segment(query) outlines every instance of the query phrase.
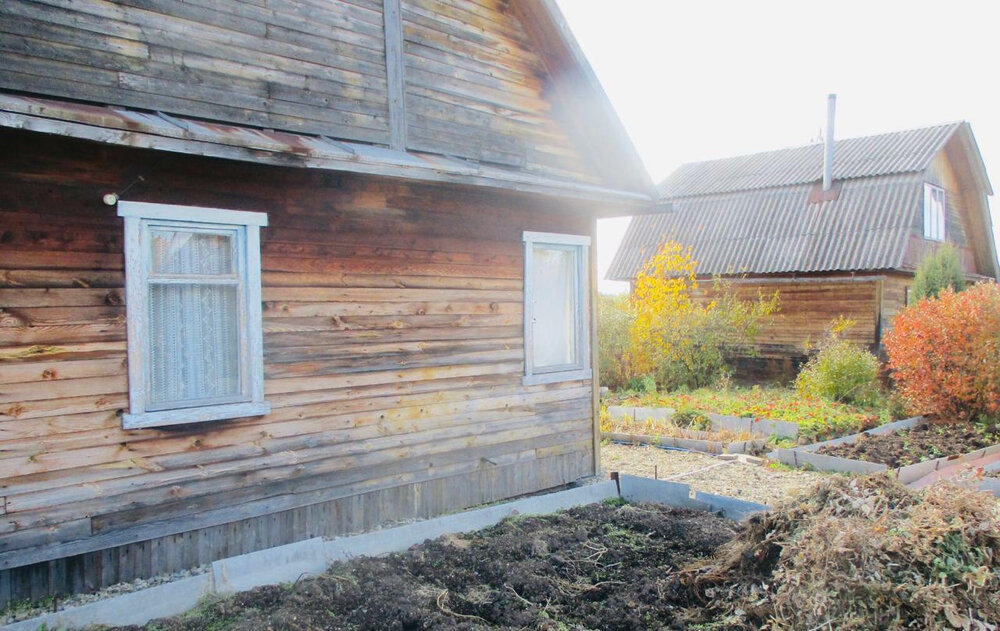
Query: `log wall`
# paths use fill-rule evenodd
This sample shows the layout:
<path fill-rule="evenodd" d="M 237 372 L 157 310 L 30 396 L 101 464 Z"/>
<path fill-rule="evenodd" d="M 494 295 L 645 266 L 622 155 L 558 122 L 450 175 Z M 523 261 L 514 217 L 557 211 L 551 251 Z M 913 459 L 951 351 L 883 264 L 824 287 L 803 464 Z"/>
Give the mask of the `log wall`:
<path fill-rule="evenodd" d="M 759 355 L 781 357 L 788 355 L 804 355 L 822 339 L 824 332 L 831 322 L 841 316 L 853 320 L 857 324 L 848 331 L 848 338 L 860 344 L 871 346 L 877 342 L 876 329 L 878 320 L 880 287 L 878 280 L 853 280 L 834 276 L 821 278 L 767 278 L 763 279 L 747 278 L 734 282 L 732 286 L 737 295 L 746 300 L 756 300 L 759 294 L 769 296 L 777 291 L 780 299 L 780 311 L 766 319 L 757 340 Z M 711 279 L 704 279 L 702 285 L 711 285 Z"/>
<path fill-rule="evenodd" d="M 593 180 L 593 167 L 585 166 L 562 121 L 553 114 L 551 79 L 536 48 L 504 0 L 402 0 L 402 36 L 391 47 L 402 56 L 405 114 L 390 113 L 383 0 L 246 0 L 219 2 L 208 0 L 124 0 L 112 3 L 99 0 L 5 0 L 0 6 L 0 88 L 96 103 L 118 105 L 177 115 L 384 145 L 390 145 L 390 116 L 402 117 L 407 148 L 514 166 L 547 175 Z"/>
<path fill-rule="evenodd" d="M 594 472 L 592 382 L 588 380 L 523 387 L 522 230 L 591 234 L 589 208 L 548 198 L 235 163 L 96 145 L 21 132 L 0 132 L 0 154 L 8 157 L 0 179 L 0 579 L 0 601 L 94 588 L 311 536 L 337 534 L 557 486 Z M 262 231 L 265 391 L 274 411 L 267 416 L 169 428 L 123 431 L 119 417 L 127 403 L 122 222 L 100 196 L 129 187 L 124 199 L 268 212 L 270 225 Z"/>
<path fill-rule="evenodd" d="M 407 0 L 402 4 L 408 145 L 413 149 L 496 162 L 578 179 L 588 171 L 566 134 L 556 123 L 550 100 L 548 73 L 533 43 L 506 3 L 459 0 Z"/>

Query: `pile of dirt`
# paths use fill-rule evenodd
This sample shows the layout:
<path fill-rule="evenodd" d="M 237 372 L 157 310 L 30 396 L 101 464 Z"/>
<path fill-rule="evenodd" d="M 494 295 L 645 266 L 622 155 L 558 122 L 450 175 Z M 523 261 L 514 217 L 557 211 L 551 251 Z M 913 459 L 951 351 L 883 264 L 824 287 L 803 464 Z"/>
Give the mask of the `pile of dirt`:
<path fill-rule="evenodd" d="M 991 496 L 962 487 L 941 484 L 919 492 L 909 490 L 884 475 L 858 478 L 835 477 L 817 487 L 815 491 L 763 515 L 752 517 L 739 537 L 723 548 L 715 559 L 685 574 L 684 581 L 705 604 L 688 611 L 690 623 L 701 623 L 703 629 L 995 629 L 1000 617 L 1000 505 Z"/>
<path fill-rule="evenodd" d="M 862 434 L 854 443 L 829 446 L 818 449 L 816 453 L 871 462 L 882 463 L 894 468 L 952 455 L 962 455 L 1000 442 L 1000 427 L 980 425 L 966 422 L 940 423 L 929 422 L 919 426 L 884 435 Z"/>
<path fill-rule="evenodd" d="M 288 586 L 264 587 L 206 604 L 186 616 L 152 622 L 145 628 L 156 631 L 362 629 L 370 630 L 499 628 L 504 629 L 626 630 L 684 628 L 678 617 L 682 609 L 697 604 L 677 579 L 678 569 L 708 557 L 734 536 L 738 525 L 715 515 L 648 504 L 625 505 L 604 503 L 577 508 L 551 516 L 512 519 L 478 533 L 447 536 L 412 548 L 407 553 L 335 564 L 325 575 Z"/>
<path fill-rule="evenodd" d="M 396 555 L 335 564 L 325 575 L 290 585 L 265 587 L 207 603 L 185 616 L 149 623 L 149 631 L 192 631 L 478 629 L 597 630 L 689 629 L 693 631 L 927 629 L 995 630 L 1000 617 L 1000 504 L 989 495 L 958 486 L 938 485 L 916 493 L 885 476 L 836 477 L 767 514 L 757 516 L 740 526 L 714 515 L 643 504 L 600 503 L 545 517 L 515 518 L 474 534 L 445 536 Z"/>

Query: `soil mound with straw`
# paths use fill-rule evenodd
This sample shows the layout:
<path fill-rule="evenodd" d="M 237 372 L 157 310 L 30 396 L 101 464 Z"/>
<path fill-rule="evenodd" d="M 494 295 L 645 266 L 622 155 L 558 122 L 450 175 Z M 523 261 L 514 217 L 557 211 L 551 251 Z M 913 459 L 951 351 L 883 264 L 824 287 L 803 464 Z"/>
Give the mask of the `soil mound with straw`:
<path fill-rule="evenodd" d="M 987 494 L 941 483 L 921 492 L 911 491 L 884 475 L 859 478 L 834 478 L 818 486 L 813 492 L 763 515 L 752 518 L 738 537 L 724 547 L 712 561 L 687 573 L 684 580 L 704 605 L 689 610 L 691 622 L 703 629 L 962 629 L 983 630 L 1000 628 L 1000 503 Z"/>

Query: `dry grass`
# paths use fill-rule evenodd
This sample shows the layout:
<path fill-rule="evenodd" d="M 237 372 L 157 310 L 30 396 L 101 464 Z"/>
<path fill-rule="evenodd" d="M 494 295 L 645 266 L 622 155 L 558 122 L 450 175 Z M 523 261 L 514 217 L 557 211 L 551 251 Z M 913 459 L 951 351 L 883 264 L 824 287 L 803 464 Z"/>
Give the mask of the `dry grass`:
<path fill-rule="evenodd" d="M 788 502 L 771 513 L 751 519 L 744 532 L 709 563 L 688 572 L 688 583 L 706 603 L 706 607 L 691 612 L 696 622 L 727 620 L 727 628 L 812 629 L 995 629 L 1000 616 L 1000 507 L 990 495 L 943 483 L 916 493 L 881 475 L 860 478 L 835 477 L 817 487 L 813 493 Z"/>

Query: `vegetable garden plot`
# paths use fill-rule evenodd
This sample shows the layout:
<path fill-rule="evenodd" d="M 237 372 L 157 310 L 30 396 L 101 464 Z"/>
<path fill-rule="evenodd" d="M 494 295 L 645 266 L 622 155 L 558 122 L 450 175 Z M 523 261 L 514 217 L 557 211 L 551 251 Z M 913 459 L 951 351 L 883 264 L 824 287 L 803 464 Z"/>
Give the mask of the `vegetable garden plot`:
<path fill-rule="evenodd" d="M 575 508 L 552 516 L 509 519 L 492 528 L 469 534 L 448 535 L 415 547 L 404 553 L 334 564 L 322 577 L 300 580 L 291 585 L 263 587 L 205 604 L 186 616 L 149 623 L 144 629 L 165 631 L 291 629 L 576 629 L 626 630 L 681 627 L 683 609 L 697 605 L 692 592 L 683 590 L 677 572 L 692 562 L 706 559 L 736 534 L 738 524 L 711 513 L 642 503 L 630 504 L 612 501 Z"/>

